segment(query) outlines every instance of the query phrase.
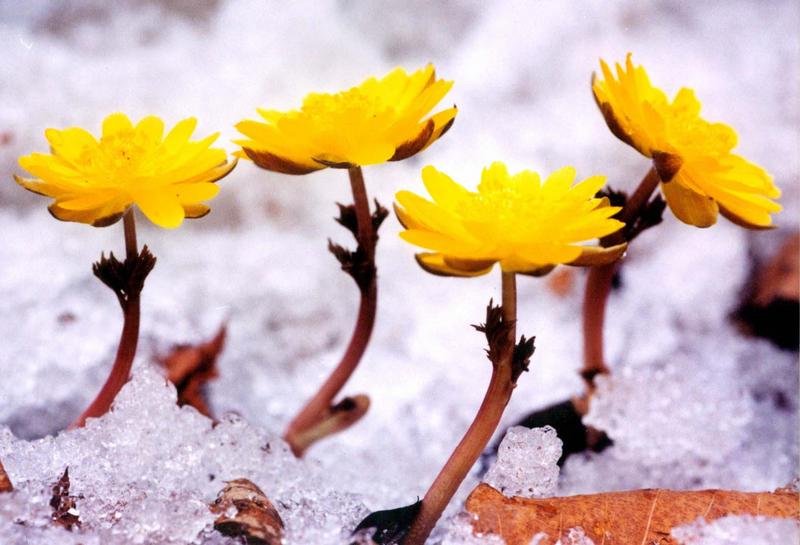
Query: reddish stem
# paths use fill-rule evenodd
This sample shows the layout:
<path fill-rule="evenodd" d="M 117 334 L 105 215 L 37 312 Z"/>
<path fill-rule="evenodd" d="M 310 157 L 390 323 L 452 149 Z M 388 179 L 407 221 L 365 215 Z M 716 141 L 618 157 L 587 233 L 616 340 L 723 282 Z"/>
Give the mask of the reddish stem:
<path fill-rule="evenodd" d="M 603 336 L 606 306 L 614 275 L 620 262 L 616 262 L 611 264 L 590 268 L 588 275 L 583 303 L 583 313 L 584 361 L 582 373 L 590 393 L 594 388 L 594 376 L 609 372 L 604 355 L 604 340 Z M 628 200 L 618 218 L 628 226 L 640 216 L 660 181 L 655 168 L 651 168 Z M 606 245 L 621 244 L 625 239 L 625 226 L 621 230 L 608 238 Z"/>
<path fill-rule="evenodd" d="M 372 333 L 375 321 L 377 305 L 377 285 L 375 271 L 375 250 L 377 238 L 373 225 L 363 175 L 359 166 L 348 169 L 354 201 L 357 223 L 358 243 L 366 254 L 368 265 L 373 272 L 366 286 L 360 287 L 360 301 L 357 319 L 350 341 L 339 363 L 317 392 L 306 404 L 290 423 L 284 437 L 296 456 L 301 457 L 312 443 L 328 434 L 327 429 L 340 431 L 341 428 L 329 427 L 325 425 L 330 416 L 334 400 L 354 372 L 364 354 Z"/>
<path fill-rule="evenodd" d="M 124 323 L 114 364 L 108 378 L 95 399 L 76 421 L 70 425 L 69 429 L 84 427 L 87 418 L 99 417 L 107 413 L 116 396 L 129 378 L 131 368 L 136 352 L 139 334 L 140 316 L 140 293 L 130 293 L 124 301 L 120 300 L 123 312 Z M 136 259 L 138 255 L 134 215 L 132 207 L 126 213 L 123 220 L 126 248 L 126 255 L 128 259 Z"/>
<path fill-rule="evenodd" d="M 403 542 L 403 545 L 423 545 L 437 523 L 449 502 L 487 445 L 498 425 L 515 386 L 512 376 L 512 361 L 514 342 L 516 338 L 516 289 L 514 273 L 504 273 L 502 279 L 502 306 L 504 322 L 512 324 L 509 332 L 510 342 L 506 345 L 511 348 L 504 354 L 494 366 L 488 388 L 474 420 L 427 492 L 422 502 L 420 510 Z"/>

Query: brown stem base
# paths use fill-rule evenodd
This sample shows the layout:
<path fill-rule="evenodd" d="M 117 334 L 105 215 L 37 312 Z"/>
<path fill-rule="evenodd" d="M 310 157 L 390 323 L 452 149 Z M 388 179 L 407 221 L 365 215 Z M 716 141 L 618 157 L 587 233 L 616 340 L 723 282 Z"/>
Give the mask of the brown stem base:
<path fill-rule="evenodd" d="M 110 374 L 97 396 L 89 406 L 68 429 L 84 427 L 86 419 L 103 416 L 110 408 L 112 403 L 116 396 L 128 380 L 135 355 L 138 341 L 140 318 L 140 305 L 138 296 L 129 300 L 124 311 L 124 323 L 116 358 Z"/>
<path fill-rule="evenodd" d="M 487 391 L 475 419 L 428 491 L 423 499 L 420 510 L 402 545 L 423 545 L 437 523 L 449 502 L 490 440 L 500 421 L 505 408 L 511 397 L 513 389 L 509 365 L 493 372 Z"/>
<path fill-rule="evenodd" d="M 515 371 L 514 360 L 516 333 L 516 289 L 514 273 L 503 273 L 502 312 L 503 329 L 494 329 L 503 332 L 495 336 L 489 323 L 489 315 L 484 329 L 490 342 L 489 356 L 492 361 L 493 369 L 489 385 L 475 418 L 468 430 L 425 495 L 418 514 L 403 541 L 403 545 L 423 545 L 438 521 L 447 505 L 489 442 L 501 419 L 503 413 L 511 397 L 519 373 Z M 496 344 L 492 346 L 494 336 Z"/>
<path fill-rule="evenodd" d="M 155 259 L 145 246 L 140 255 L 137 249 L 135 222 L 132 208 L 124 215 L 124 231 L 126 247 L 126 261 L 120 262 L 111 254 L 107 260 L 104 256 L 93 268 L 95 275 L 115 292 L 122 308 L 124 323 L 115 360 L 107 380 L 94 400 L 72 425 L 68 429 L 83 427 L 87 419 L 104 415 L 110 408 L 116 396 L 128 380 L 138 344 L 140 321 L 140 295 L 144 281 L 155 263 Z"/>
<path fill-rule="evenodd" d="M 377 307 L 377 282 L 375 268 L 375 251 L 377 240 L 377 228 L 382 218 L 375 223 L 371 214 L 362 172 L 358 166 L 348 169 L 354 201 L 356 223 L 352 228 L 358 244 L 358 251 L 351 253 L 340 249 L 336 252 L 343 266 L 354 278 L 360 289 L 360 301 L 358 315 L 351 339 L 342 358 L 331 374 L 290 423 L 283 436 L 296 456 L 301 457 L 314 442 L 350 427 L 365 414 L 369 405 L 369 399 L 364 395 L 346 399 L 339 403 L 333 403 L 336 397 L 352 375 L 366 351 L 374 326 Z M 358 400 L 352 404 L 347 400 Z M 375 213 L 380 214 L 379 206 Z"/>
<path fill-rule="evenodd" d="M 603 336 L 606 307 L 614 275 L 620 265 L 618 262 L 590 268 L 585 289 L 582 312 L 583 318 L 583 366 L 581 374 L 587 386 L 587 391 L 590 395 L 594 389 L 594 378 L 599 374 L 604 374 L 609 372 L 604 355 L 604 341 Z M 611 246 L 625 242 L 627 229 L 643 214 L 652 195 L 660 183 L 660 178 L 655 168 L 651 168 L 642 180 L 619 214 L 619 219 L 626 223 L 626 227 L 602 240 L 605 246 Z"/>

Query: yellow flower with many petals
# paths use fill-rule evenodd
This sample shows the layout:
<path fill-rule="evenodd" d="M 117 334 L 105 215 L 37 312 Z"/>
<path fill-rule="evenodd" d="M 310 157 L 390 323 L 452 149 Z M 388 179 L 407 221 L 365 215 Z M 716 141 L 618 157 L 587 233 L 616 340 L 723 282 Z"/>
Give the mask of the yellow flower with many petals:
<path fill-rule="evenodd" d="M 565 167 L 553 173 L 542 182 L 538 173 L 526 170 L 510 175 L 504 163 L 496 162 L 484 170 L 476 192 L 469 191 L 432 166 L 425 167 L 422 172 L 423 181 L 434 202 L 429 201 L 409 191 L 397 192 L 395 212 L 406 230 L 400 234 L 405 241 L 433 251 L 417 254 L 418 263 L 430 273 L 452 276 L 476 276 L 488 273 L 498 261 L 503 271 L 537 275 L 545 274 L 558 264 L 586 266 L 613 262 L 624 253 L 626 244 L 605 248 L 580 244 L 585 241 L 606 236 L 622 228 L 625 224 L 612 218 L 621 208 L 609 206 L 607 199 L 595 197 L 605 182 L 604 176 L 593 176 L 573 186 L 576 173 L 572 167 Z"/>
<path fill-rule="evenodd" d="M 738 142 L 736 132 L 725 124 L 708 122 L 700 116 L 700 104 L 691 89 L 681 88 L 670 103 L 664 92 L 652 85 L 643 67 L 633 65 L 629 53 L 624 67 L 616 64 L 616 76 L 605 62 L 601 60 L 603 79 L 593 78 L 592 86 L 594 95 L 608 126 L 614 135 L 652 159 L 661 180 L 662 191 L 671 210 L 681 221 L 700 227 L 707 227 L 715 223 L 719 212 L 735 223 L 750 228 L 764 228 L 773 225 L 770 214 L 782 210 L 781 206 L 772 200 L 781 194 L 766 170 L 731 152 Z"/>
<path fill-rule="evenodd" d="M 234 141 L 243 148 L 236 156 L 251 159 L 259 166 L 268 170 L 289 174 L 304 174 L 327 167 L 349 168 L 405 159 L 423 150 L 443 135 L 453 123 L 457 110 L 453 107 L 432 115 L 427 116 L 452 87 L 452 81 L 437 80 L 433 65 L 409 74 L 399 67 L 381 79 L 371 78 L 346 91 L 335 94 L 312 93 L 305 98 L 301 109 L 286 112 L 258 109 L 263 121 L 244 120 L 235 127 L 248 138 Z"/>
<path fill-rule="evenodd" d="M 19 165 L 37 178 L 29 179 L 15 176 L 16 181 L 28 190 L 55 199 L 48 209 L 59 220 L 84 223 L 99 227 L 114 224 L 134 204 L 155 224 L 167 228 L 179 227 L 184 218 L 198 218 L 208 213 L 210 208 L 201 202 L 212 199 L 220 190 L 214 182 L 230 173 L 236 162 L 227 162 L 226 150 L 210 147 L 216 138 L 215 134 L 198 141 L 190 140 L 197 121 L 192 118 L 181 121 L 164 137 L 164 122 L 156 116 L 144 117 L 135 127 L 125 114 L 115 113 L 104 119 L 100 140 L 82 128 L 49 129 L 44 133 L 51 146 L 51 154 L 34 153 L 20 158 Z"/>

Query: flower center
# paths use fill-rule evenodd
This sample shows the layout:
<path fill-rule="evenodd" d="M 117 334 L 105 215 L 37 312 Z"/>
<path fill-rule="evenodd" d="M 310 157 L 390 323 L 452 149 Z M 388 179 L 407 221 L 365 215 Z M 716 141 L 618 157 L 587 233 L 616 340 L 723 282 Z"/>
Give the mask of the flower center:
<path fill-rule="evenodd" d="M 342 123 L 352 123 L 377 117 L 393 108 L 384 102 L 379 95 L 367 93 L 359 88 L 354 88 L 347 91 L 335 94 L 310 94 L 304 102 L 302 110 L 313 122 L 315 126 L 323 130 L 341 126 Z"/>

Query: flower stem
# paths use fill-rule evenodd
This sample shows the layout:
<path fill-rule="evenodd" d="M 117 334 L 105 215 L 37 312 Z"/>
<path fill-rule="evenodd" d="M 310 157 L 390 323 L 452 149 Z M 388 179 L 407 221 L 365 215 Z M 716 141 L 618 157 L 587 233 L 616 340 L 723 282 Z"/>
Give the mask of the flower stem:
<path fill-rule="evenodd" d="M 354 372 L 365 352 L 374 326 L 377 306 L 377 286 L 375 268 L 375 251 L 377 238 L 370 210 L 362 171 L 360 167 L 351 167 L 349 173 L 357 223 L 357 241 L 365 256 L 366 265 L 369 269 L 367 281 L 359 284 L 360 301 L 357 319 L 350 341 L 342 358 L 331 374 L 315 394 L 289 424 L 284 437 L 295 455 L 301 457 L 314 442 L 331 433 L 327 430 L 342 431 L 342 426 L 331 426 L 329 420 L 335 417 L 334 400 Z"/>
<path fill-rule="evenodd" d="M 598 374 L 609 373 L 604 354 L 604 341 L 603 336 L 606 306 L 614 275 L 619 265 L 619 261 L 607 265 L 589 268 L 583 303 L 583 335 L 584 339 L 583 354 L 583 368 L 581 374 L 590 393 L 594 388 L 594 377 Z M 655 168 L 651 168 L 626 203 L 618 218 L 629 226 L 640 216 L 660 181 Z M 606 245 L 615 245 L 625 241 L 625 226 L 619 231 L 607 238 Z"/>
<path fill-rule="evenodd" d="M 366 253 L 368 259 L 374 266 L 374 262 L 376 243 L 377 239 L 370 212 L 368 199 L 362 171 L 360 167 L 357 166 L 349 168 L 348 171 L 357 219 L 358 233 L 358 242 L 363 248 Z"/>
<path fill-rule="evenodd" d="M 438 521 L 447 505 L 487 445 L 498 425 L 515 386 L 512 371 L 512 362 L 514 343 L 516 336 L 516 289 L 515 274 L 504 272 L 502 278 L 502 307 L 503 319 L 509 326 L 509 342 L 505 343 L 506 348 L 493 367 L 490 383 L 473 422 L 425 495 L 420 509 L 402 545 L 423 545 Z"/>
<path fill-rule="evenodd" d="M 132 363 L 136 353 L 139 334 L 140 316 L 140 293 L 131 292 L 125 299 L 120 299 L 120 303 L 123 313 L 124 323 L 114 364 L 108 378 L 95 399 L 74 423 L 70 425 L 70 429 L 84 427 L 87 418 L 102 416 L 108 411 L 117 394 L 128 380 Z M 126 212 L 123 220 L 127 259 L 134 259 L 138 257 L 135 223 L 133 207 Z"/>

